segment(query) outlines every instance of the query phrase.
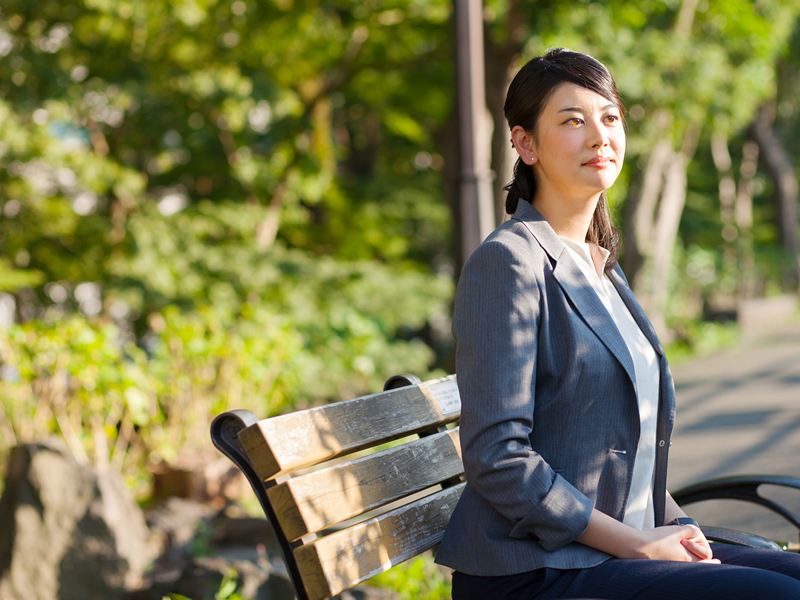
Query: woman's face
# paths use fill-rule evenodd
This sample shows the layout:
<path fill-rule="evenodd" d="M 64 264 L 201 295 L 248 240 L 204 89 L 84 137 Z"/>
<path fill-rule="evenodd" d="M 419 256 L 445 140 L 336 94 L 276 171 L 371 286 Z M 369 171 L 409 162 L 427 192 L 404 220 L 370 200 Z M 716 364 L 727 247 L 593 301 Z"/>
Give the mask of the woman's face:
<path fill-rule="evenodd" d="M 626 145 L 626 139 L 620 110 L 608 99 L 586 88 L 570 83 L 562 83 L 554 91 L 539 117 L 535 132 L 517 136 L 523 147 L 520 154 L 525 162 L 533 165 L 537 183 L 537 193 L 557 194 L 565 199 L 590 197 L 609 188 L 619 175 L 623 163 Z"/>

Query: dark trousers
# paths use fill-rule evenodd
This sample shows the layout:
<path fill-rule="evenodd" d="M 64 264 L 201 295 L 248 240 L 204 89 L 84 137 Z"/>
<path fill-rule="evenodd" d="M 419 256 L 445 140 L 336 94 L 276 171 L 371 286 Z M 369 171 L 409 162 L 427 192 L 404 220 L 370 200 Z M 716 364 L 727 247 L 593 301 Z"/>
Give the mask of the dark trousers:
<path fill-rule="evenodd" d="M 541 569 L 525 573 L 498 577 L 471 576 L 456 571 L 453 576 L 453 600 L 541 600 L 564 599 L 639 600 L 666 600 L 695 599 L 699 600 L 800 599 L 800 555 L 793 553 L 713 544 L 714 557 L 721 559 L 722 565 L 651 560 L 610 559 L 595 567 L 573 570 Z"/>

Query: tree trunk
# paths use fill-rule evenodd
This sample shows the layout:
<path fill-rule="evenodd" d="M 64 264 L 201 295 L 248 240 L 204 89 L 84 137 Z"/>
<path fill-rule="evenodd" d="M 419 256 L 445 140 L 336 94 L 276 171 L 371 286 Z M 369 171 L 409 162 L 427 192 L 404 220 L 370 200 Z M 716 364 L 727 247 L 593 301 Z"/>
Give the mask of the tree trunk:
<path fill-rule="evenodd" d="M 753 141 L 747 141 L 743 147 L 743 157 L 741 165 L 734 210 L 736 226 L 738 230 L 738 250 L 740 275 L 738 295 L 740 300 L 755 297 L 755 276 L 753 238 L 753 210 L 752 206 L 753 188 L 753 179 L 757 170 L 759 150 L 758 144 Z"/>
<path fill-rule="evenodd" d="M 675 27 L 675 34 L 681 37 L 688 37 L 690 34 L 698 3 L 698 0 L 683 0 Z"/>
<path fill-rule="evenodd" d="M 487 75 L 487 105 L 491 115 L 493 126 L 491 149 L 491 167 L 493 174 L 493 195 L 495 207 L 495 217 L 498 224 L 505 220 L 505 198 L 506 194 L 503 189 L 511 180 L 513 176 L 513 168 L 516 154 L 510 142 L 510 134 L 505 119 L 503 108 L 505 97 L 510 80 L 508 73 L 511 62 L 507 62 L 497 56 L 487 56 Z"/>
<path fill-rule="evenodd" d="M 723 228 L 733 226 L 736 195 L 736 186 L 732 169 L 732 160 L 729 152 L 727 135 L 714 133 L 711 140 L 712 159 L 718 172 L 719 182 L 720 216 Z M 722 236 L 730 242 L 724 230 Z"/>
<path fill-rule="evenodd" d="M 690 126 L 685 135 L 681 151 L 673 151 L 668 142 L 662 141 L 657 144 L 650 157 L 639 197 L 633 214 L 631 236 L 635 251 L 639 256 L 640 266 L 632 275 L 633 286 L 639 300 L 660 336 L 665 339 L 669 338 L 665 320 L 665 312 L 674 245 L 676 240 L 682 212 L 685 204 L 687 183 L 686 170 L 695 150 L 699 134 L 699 127 Z"/>
<path fill-rule="evenodd" d="M 739 254 L 739 232 L 735 222 L 735 213 L 737 190 L 728 143 L 727 135 L 719 132 L 713 132 L 711 139 L 712 158 L 717 171 L 720 208 L 721 235 L 724 241 L 722 256 L 722 273 L 735 273 L 740 283 L 745 275 L 741 269 L 741 260 Z M 730 310 L 735 308 L 738 292 L 731 290 L 717 289 L 711 298 L 724 299 L 722 304 L 717 303 L 714 309 Z"/>
<path fill-rule="evenodd" d="M 506 219 L 505 206 L 506 193 L 502 190 L 513 178 L 513 167 L 517 156 L 510 142 L 510 135 L 503 110 L 507 91 L 514 74 L 516 61 L 522 50 L 525 20 L 521 12 L 521 0 L 511 0 L 505 26 L 504 39 L 499 43 L 494 40 L 487 22 L 485 29 L 485 62 L 486 104 L 490 112 L 493 125 L 491 149 L 491 168 L 494 176 L 493 183 L 493 192 L 495 207 L 496 221 L 499 225 Z"/>
<path fill-rule="evenodd" d="M 774 107 L 770 104 L 764 104 L 750 128 L 750 134 L 757 143 L 767 171 L 774 185 L 780 243 L 789 260 L 784 272 L 784 286 L 793 292 L 797 291 L 800 272 L 800 263 L 798 263 L 798 238 L 797 234 L 798 220 L 797 208 L 798 198 L 798 181 L 791 161 L 772 125 L 774 118 Z"/>
<path fill-rule="evenodd" d="M 671 145 L 668 141 L 662 140 L 656 144 L 649 158 L 638 195 L 630 198 L 629 203 L 628 215 L 626 220 L 627 226 L 624 237 L 626 244 L 624 260 L 624 268 L 628 277 L 632 281 L 637 280 L 639 272 L 648 256 L 652 254 L 653 233 L 655 212 L 663 186 L 664 174 L 673 153 Z"/>

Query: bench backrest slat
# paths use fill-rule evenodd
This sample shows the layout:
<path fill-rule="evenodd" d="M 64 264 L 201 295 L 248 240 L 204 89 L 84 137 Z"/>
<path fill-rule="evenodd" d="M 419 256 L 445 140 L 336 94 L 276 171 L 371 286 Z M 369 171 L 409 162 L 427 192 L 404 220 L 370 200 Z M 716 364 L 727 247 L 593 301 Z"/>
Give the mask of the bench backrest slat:
<path fill-rule="evenodd" d="M 464 483 L 446 489 L 354 526 L 299 547 L 294 552 L 309 600 L 320 600 L 330 597 L 431 548 L 440 542 L 450 516 L 464 487 Z"/>
<path fill-rule="evenodd" d="M 402 498 L 416 493 L 463 473 L 458 430 L 454 429 L 439 433 L 345 463 L 290 479 L 270 489 L 268 495 L 287 538 L 293 541 Z"/>
<path fill-rule="evenodd" d="M 259 476 L 266 481 L 299 469 L 319 464 L 333 458 L 457 420 L 460 415 L 460 403 L 454 375 L 441 379 L 348 400 L 263 420 L 239 433 L 239 439 Z"/>

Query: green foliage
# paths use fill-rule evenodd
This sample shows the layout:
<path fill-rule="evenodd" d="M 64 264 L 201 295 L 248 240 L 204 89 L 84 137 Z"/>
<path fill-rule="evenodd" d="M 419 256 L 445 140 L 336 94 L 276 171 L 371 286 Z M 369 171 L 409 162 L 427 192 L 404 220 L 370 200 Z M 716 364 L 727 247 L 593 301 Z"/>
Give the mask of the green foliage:
<path fill-rule="evenodd" d="M 36 270 L 16 269 L 11 266 L 8 260 L 0 259 L 0 292 L 13 292 L 19 289 L 30 288 L 42 283 L 45 279 L 44 274 Z"/>
<path fill-rule="evenodd" d="M 281 409 L 299 368 L 291 352 L 297 336 L 277 317 L 261 316 L 253 319 L 225 320 L 208 308 L 188 316 L 173 308 L 165 311 L 164 328 L 152 339 L 153 355 L 149 358 L 112 323 L 75 316 L 12 326 L 0 341 L 0 355 L 4 364 L 0 395 L 0 446 L 4 450 L 17 441 L 41 438 L 53 432 L 62 435 L 78 458 L 120 470 L 135 478 L 148 461 L 171 458 L 183 447 L 199 448 L 206 445 L 208 423 L 215 414 L 230 407 L 246 407 L 261 414 Z"/>
<path fill-rule="evenodd" d="M 234 567 L 230 567 L 228 571 L 221 582 L 219 590 L 214 596 L 214 600 L 244 600 L 240 595 L 235 593 L 238 585 L 238 573 Z"/>
<path fill-rule="evenodd" d="M 675 365 L 687 360 L 710 354 L 734 347 L 740 339 L 741 332 L 735 324 L 729 323 L 700 322 L 696 320 L 687 321 L 678 331 L 680 337 L 665 346 L 665 351 L 670 364 Z"/>
<path fill-rule="evenodd" d="M 13 0 L 3 5 L 0 29 L 0 291 L 14 293 L 17 321 L 4 341 L 3 366 L 12 377 L 1 382 L 8 418 L 0 420 L 4 445 L 51 431 L 63 433 L 75 452 L 118 468 L 173 456 L 178 447 L 207 445 L 207 425 L 213 415 L 235 404 L 265 415 L 302 405 L 374 391 L 390 373 L 409 371 L 425 375 L 436 360 L 429 322 L 446 320 L 453 286 L 447 273 L 450 214 L 442 200 L 433 132 L 449 113 L 449 92 L 436 56 L 448 57 L 448 4 L 440 0 L 373 6 L 356 3 L 189 3 L 80 1 L 28 3 Z M 402 75 L 404 71 L 433 88 L 423 99 Z M 57 358 L 46 364 L 34 356 L 45 339 Z M 81 336 L 96 339 L 102 352 L 75 343 Z"/>
<path fill-rule="evenodd" d="M 317 280 L 306 256 L 284 252 L 274 264 L 262 263 L 264 281 L 252 282 L 253 287 L 275 297 L 270 303 L 247 291 L 253 302 L 241 301 L 237 293 L 209 290 L 213 305 L 198 304 L 189 312 L 171 303 L 149 313 L 150 332 L 143 339 L 149 355 L 133 343 L 131 336 L 107 319 L 63 316 L 53 308 L 48 318 L 11 326 L 0 342 L 4 376 L 0 386 L 0 448 L 4 449 L 21 439 L 33 439 L 53 432 L 62 434 L 76 454 L 133 474 L 149 460 L 172 459 L 180 448 L 199 448 L 207 445 L 208 425 L 215 415 L 231 408 L 246 408 L 261 416 L 279 413 L 291 405 L 376 390 L 387 372 L 410 370 L 425 374 L 432 357 L 432 351 L 419 340 L 392 340 L 400 325 L 418 326 L 428 317 L 431 305 L 442 311 L 451 286 L 445 281 L 439 286 L 438 297 L 427 288 L 425 278 L 413 272 L 396 276 L 375 265 L 326 261 L 325 279 Z M 396 291 L 398 283 L 411 290 L 418 285 L 417 296 L 429 299 L 415 303 Z M 396 307 L 385 316 L 385 305 Z"/>
<path fill-rule="evenodd" d="M 12 204 L 0 221 L 0 244 L 17 268 L 42 271 L 48 281 L 108 281 L 108 261 L 125 260 L 136 249 L 125 243 L 127 218 L 157 204 L 162 213 L 173 213 L 189 202 L 230 200 L 250 214 L 248 207 L 271 206 L 248 226 L 270 231 L 257 245 L 268 246 L 275 231 L 293 247 L 348 259 L 429 260 L 446 256 L 449 215 L 439 199 L 439 181 L 413 162 L 418 153 L 435 154 L 432 134 L 449 112 L 449 93 L 433 55 L 447 56 L 445 23 L 450 6 L 438 0 L 376 9 L 353 2 L 334 7 L 319 3 L 250 5 L 246 2 L 166 7 L 159 2 L 113 3 L 6 3 L 0 31 L 8 57 L 0 64 L 0 137 L 0 160 L 8 169 L 0 172 L 0 190 Z M 400 73 L 405 72 L 433 89 L 422 98 Z M 30 278 L 16 282 L 16 286 L 36 284 Z"/>
<path fill-rule="evenodd" d="M 445 576 L 433 561 L 433 557 L 429 554 L 424 554 L 397 566 L 368 580 L 365 584 L 391 589 L 397 591 L 403 600 L 445 600 L 451 597 L 451 585 Z"/>
<path fill-rule="evenodd" d="M 775 92 L 775 61 L 785 48 L 800 9 L 800 2 L 776 0 L 755 3 L 726 0 L 711 0 L 697 3 L 685 32 L 678 31 L 680 11 L 689 3 L 612 0 L 578 7 L 552 1 L 546 8 L 537 2 L 536 12 L 545 16 L 531 25 L 531 34 L 527 39 L 525 55 L 535 55 L 550 46 L 565 46 L 591 54 L 605 63 L 614 75 L 628 108 L 637 107 L 629 123 L 629 154 L 646 156 L 665 131 L 679 144 L 687 125 L 696 124 L 729 133 L 739 130 L 751 120 L 758 103 Z M 658 110 L 666 112 L 670 121 L 665 124 L 655 117 Z"/>
<path fill-rule="evenodd" d="M 294 382 L 294 401 L 322 400 L 378 390 L 387 373 L 408 370 L 425 374 L 434 358 L 431 349 L 413 335 L 431 319 L 447 313 L 447 303 L 453 291 L 449 277 L 428 275 L 419 265 L 407 260 L 391 266 L 379 261 L 341 261 L 325 255 L 315 257 L 277 243 L 265 251 L 254 248 L 251 224 L 264 208 L 205 202 L 166 220 L 153 212 L 130 218 L 130 237 L 136 248 L 135 258 L 112 263 L 111 269 L 119 283 L 108 293 L 111 301 L 118 299 L 138 313 L 154 315 L 169 303 L 187 307 L 213 305 L 215 313 L 244 323 L 281 320 L 297 334 L 292 343 L 283 343 L 284 354 L 301 366 Z M 267 372 L 281 363 L 272 361 L 262 366 L 262 372 L 241 372 L 241 377 L 260 381 L 272 378 Z M 262 331 L 254 331 L 251 343 L 255 344 Z M 240 326 L 240 335 L 251 335 Z M 181 318 L 174 313 L 167 321 Z"/>

